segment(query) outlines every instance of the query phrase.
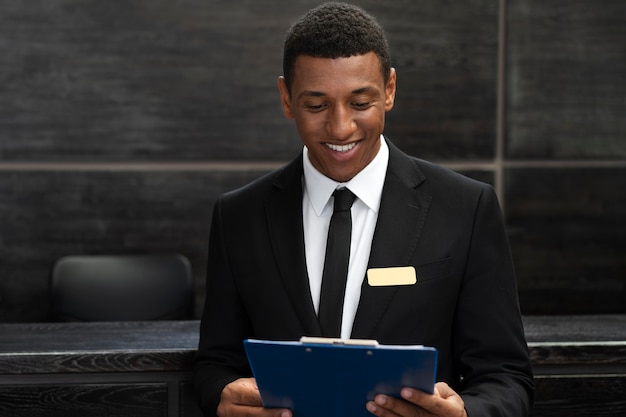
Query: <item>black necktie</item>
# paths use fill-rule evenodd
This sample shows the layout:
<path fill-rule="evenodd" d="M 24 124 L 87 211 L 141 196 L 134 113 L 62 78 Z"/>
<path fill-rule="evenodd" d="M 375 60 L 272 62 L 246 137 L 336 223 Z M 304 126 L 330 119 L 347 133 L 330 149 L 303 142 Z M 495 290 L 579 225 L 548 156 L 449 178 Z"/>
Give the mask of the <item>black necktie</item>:
<path fill-rule="evenodd" d="M 323 337 L 339 337 L 341 326 L 345 289 L 349 262 L 351 234 L 351 207 L 355 199 L 355 195 L 349 189 L 346 188 L 334 191 L 334 208 L 329 227 L 322 282 L 319 311 L 318 315 Z"/>

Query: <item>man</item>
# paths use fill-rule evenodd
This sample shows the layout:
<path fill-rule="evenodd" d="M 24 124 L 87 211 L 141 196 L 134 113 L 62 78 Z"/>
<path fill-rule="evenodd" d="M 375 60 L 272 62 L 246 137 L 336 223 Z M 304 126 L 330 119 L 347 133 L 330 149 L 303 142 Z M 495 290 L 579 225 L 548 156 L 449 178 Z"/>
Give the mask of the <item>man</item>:
<path fill-rule="evenodd" d="M 376 416 L 527 416 L 533 395 L 532 375 L 519 311 L 513 268 L 497 198 L 491 187 L 434 165 L 405 155 L 383 136 L 385 113 L 393 108 L 396 89 L 396 72 L 391 66 L 385 35 L 375 20 L 358 7 L 339 3 L 327 3 L 305 14 L 287 33 L 284 50 L 283 75 L 277 84 L 285 117 L 294 120 L 305 149 L 291 163 L 236 191 L 223 195 L 215 205 L 210 236 L 206 301 L 195 368 L 195 385 L 205 414 L 227 416 L 291 416 L 290 410 L 263 408 L 241 343 L 245 338 L 296 340 L 303 336 L 326 335 L 318 317 L 324 284 L 326 241 L 337 189 L 347 188 L 357 196 L 350 210 L 352 226 L 345 298 L 339 313 L 339 336 L 377 340 L 383 344 L 425 344 L 439 349 L 438 382 L 433 396 L 405 387 L 401 399 L 380 395 L 362 406 Z M 373 286 L 365 279 L 368 269 L 414 266 L 417 282 L 411 285 Z"/>

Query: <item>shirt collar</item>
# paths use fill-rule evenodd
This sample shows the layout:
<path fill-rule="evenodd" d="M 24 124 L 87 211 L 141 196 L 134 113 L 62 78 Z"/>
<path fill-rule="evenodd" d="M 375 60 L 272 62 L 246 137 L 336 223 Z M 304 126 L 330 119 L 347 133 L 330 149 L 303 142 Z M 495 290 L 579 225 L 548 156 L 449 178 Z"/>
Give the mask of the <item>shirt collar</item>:
<path fill-rule="evenodd" d="M 367 166 L 348 182 L 344 183 L 340 183 L 327 177 L 318 171 L 309 160 L 307 147 L 305 146 L 303 152 L 303 159 L 304 187 L 315 211 L 318 216 L 322 213 L 335 189 L 345 187 L 351 190 L 367 207 L 377 213 L 380 206 L 381 196 L 389 158 L 389 150 L 382 134 L 380 138 L 381 144 L 380 149 L 375 157 Z"/>

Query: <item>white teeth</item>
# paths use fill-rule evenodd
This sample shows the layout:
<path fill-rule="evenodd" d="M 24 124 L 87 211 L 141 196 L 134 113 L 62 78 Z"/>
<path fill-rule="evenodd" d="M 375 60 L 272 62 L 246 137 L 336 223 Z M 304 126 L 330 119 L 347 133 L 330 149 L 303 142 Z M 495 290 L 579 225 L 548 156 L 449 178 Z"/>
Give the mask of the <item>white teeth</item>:
<path fill-rule="evenodd" d="M 341 152 L 346 152 L 352 149 L 356 146 L 356 143 L 353 143 L 345 145 L 333 145 L 335 144 L 326 143 L 326 147 L 327 146 L 334 151 Z"/>

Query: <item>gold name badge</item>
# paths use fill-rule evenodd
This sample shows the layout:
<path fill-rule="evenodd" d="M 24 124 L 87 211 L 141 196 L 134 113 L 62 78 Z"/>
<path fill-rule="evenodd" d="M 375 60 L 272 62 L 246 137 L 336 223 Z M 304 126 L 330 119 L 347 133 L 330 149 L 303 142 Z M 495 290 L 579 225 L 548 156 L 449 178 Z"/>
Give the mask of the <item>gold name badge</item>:
<path fill-rule="evenodd" d="M 371 286 L 389 286 L 412 285 L 417 282 L 417 277 L 415 269 L 413 266 L 407 266 L 405 267 L 372 268 L 367 271 L 368 284 Z"/>

